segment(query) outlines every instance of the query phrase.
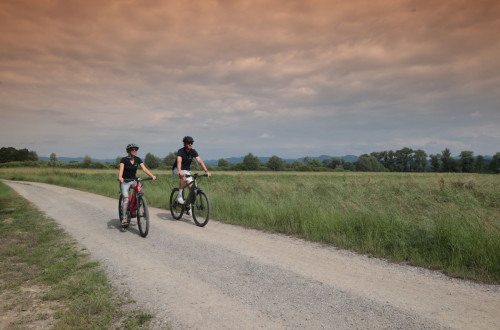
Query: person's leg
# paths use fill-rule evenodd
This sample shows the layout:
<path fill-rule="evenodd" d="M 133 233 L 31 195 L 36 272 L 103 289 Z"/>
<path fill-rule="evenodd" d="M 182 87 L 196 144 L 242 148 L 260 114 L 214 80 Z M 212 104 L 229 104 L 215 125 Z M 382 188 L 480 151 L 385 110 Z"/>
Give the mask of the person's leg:
<path fill-rule="evenodd" d="M 187 185 L 188 197 L 189 195 L 190 190 L 192 187 L 193 183 L 193 179 L 192 179 L 190 171 L 185 171 L 186 177 L 185 185 Z M 191 207 L 193 206 L 189 205 L 188 208 L 189 206 L 187 213 L 190 217 L 192 214 Z"/>
<path fill-rule="evenodd" d="M 182 196 L 182 192 L 185 184 L 186 176 L 186 171 L 181 171 L 181 173 L 178 172 L 177 168 L 174 168 L 173 171 L 173 175 L 179 178 L 179 191 L 177 199 L 177 202 L 180 204 L 184 204 L 184 200 Z"/>
<path fill-rule="evenodd" d="M 122 206 L 121 204 L 122 212 L 122 220 L 121 218 L 122 223 L 127 221 L 126 220 L 127 216 L 126 214 L 129 202 L 129 192 L 130 186 L 134 183 L 132 182 L 125 182 L 120 184 L 121 191 L 122 197 Z"/>

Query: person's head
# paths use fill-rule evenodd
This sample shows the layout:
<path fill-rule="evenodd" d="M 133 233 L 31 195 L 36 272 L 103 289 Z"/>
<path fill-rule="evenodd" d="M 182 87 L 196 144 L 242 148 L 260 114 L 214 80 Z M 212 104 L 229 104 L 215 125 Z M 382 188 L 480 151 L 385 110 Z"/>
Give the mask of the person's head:
<path fill-rule="evenodd" d="M 139 149 L 139 147 L 138 145 L 134 143 L 131 143 L 127 145 L 126 149 L 127 153 L 132 154 L 130 155 L 134 155 L 136 154 L 138 149 Z"/>
<path fill-rule="evenodd" d="M 183 138 L 183 142 L 185 147 L 191 149 L 192 147 L 193 142 L 194 144 L 194 139 L 190 136 L 186 136 Z"/>

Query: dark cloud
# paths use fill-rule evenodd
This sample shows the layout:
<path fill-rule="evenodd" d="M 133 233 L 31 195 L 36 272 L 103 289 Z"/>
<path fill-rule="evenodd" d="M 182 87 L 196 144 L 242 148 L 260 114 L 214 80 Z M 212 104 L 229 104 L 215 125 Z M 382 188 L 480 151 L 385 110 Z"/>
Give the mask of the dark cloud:
<path fill-rule="evenodd" d="M 1 142 L 21 147 L 22 141 L 59 141 L 37 146 L 39 154 L 54 152 L 67 156 L 89 155 L 101 158 L 120 153 L 129 127 L 136 127 L 137 141 L 145 145 L 144 149 L 163 157 L 178 147 L 178 139 L 192 129 L 211 158 L 235 156 L 248 153 L 289 157 L 320 154 L 357 154 L 406 146 L 422 148 L 431 154 L 449 147 L 456 153 L 466 149 L 485 154 L 497 152 L 500 136 L 496 128 L 499 123 L 500 65 L 497 59 L 500 47 L 496 32 L 500 27 L 500 4 L 494 0 L 441 2 L 388 0 L 380 1 L 188 1 L 39 1 L 7 0 L 0 3 L 0 115 L 2 121 Z M 19 137 L 20 127 L 30 130 L 25 139 Z"/>

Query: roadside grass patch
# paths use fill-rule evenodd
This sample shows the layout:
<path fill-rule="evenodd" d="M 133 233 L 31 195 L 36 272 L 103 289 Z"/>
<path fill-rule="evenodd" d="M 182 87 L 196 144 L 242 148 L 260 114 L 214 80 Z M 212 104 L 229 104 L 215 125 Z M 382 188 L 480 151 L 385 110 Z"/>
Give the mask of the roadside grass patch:
<path fill-rule="evenodd" d="M 135 310 L 127 314 L 122 307 L 130 303 L 128 297 L 120 297 L 110 284 L 97 262 L 90 260 L 88 254 L 59 229 L 55 222 L 45 216 L 4 184 L 0 184 L 0 329 L 44 328 L 65 329 L 99 329 L 118 328 L 137 329 L 146 327 L 152 316 L 139 310 Z"/>

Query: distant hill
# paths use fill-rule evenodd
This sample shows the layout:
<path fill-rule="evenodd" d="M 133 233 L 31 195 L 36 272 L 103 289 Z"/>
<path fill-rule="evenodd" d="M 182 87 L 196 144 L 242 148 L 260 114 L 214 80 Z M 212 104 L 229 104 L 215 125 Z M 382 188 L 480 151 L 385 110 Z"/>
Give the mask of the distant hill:
<path fill-rule="evenodd" d="M 336 156 L 321 155 L 316 157 L 306 156 L 310 159 L 318 159 L 321 163 L 324 159 L 337 158 L 342 159 L 347 162 L 357 162 L 358 157 L 354 155 Z M 230 157 L 225 159 L 232 164 L 242 163 L 245 156 L 240 157 Z M 282 159 L 288 163 L 292 163 L 297 160 L 303 162 L 306 157 L 291 159 Z M 214 166 L 218 164 L 218 160 L 212 160 L 204 160 L 205 164 Z M 264 163 L 268 162 L 271 157 L 259 157 L 260 161 Z"/>

